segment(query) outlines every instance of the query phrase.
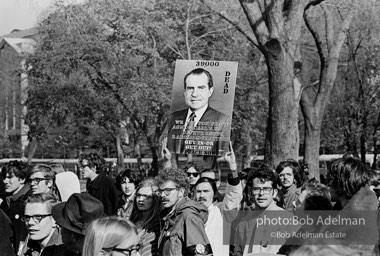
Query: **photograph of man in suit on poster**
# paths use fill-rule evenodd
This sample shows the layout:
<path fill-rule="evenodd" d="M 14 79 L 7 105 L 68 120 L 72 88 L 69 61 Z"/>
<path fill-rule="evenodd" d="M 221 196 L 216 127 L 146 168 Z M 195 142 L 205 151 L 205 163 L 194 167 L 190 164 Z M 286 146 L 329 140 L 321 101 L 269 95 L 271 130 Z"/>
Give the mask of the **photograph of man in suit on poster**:
<path fill-rule="evenodd" d="M 223 151 L 228 149 L 228 143 L 230 134 L 230 118 L 226 115 L 210 106 L 209 101 L 213 94 L 214 90 L 213 78 L 209 71 L 202 68 L 196 68 L 187 73 L 184 78 L 184 89 L 183 94 L 187 108 L 172 113 L 169 125 L 168 149 L 175 154 L 213 155 L 221 155 Z"/>

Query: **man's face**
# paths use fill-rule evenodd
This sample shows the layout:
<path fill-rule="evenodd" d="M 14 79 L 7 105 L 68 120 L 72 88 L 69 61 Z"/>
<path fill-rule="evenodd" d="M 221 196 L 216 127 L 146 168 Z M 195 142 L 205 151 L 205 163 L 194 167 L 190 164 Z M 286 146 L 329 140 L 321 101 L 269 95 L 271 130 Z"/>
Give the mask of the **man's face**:
<path fill-rule="evenodd" d="M 218 189 L 220 186 L 220 182 L 217 178 L 216 180 L 216 173 L 212 171 L 206 171 L 204 173 L 203 171 L 200 175 L 200 178 L 203 178 L 204 177 L 212 179 L 216 181 L 216 185 Z"/>
<path fill-rule="evenodd" d="M 37 194 L 46 193 L 50 191 L 53 184 L 52 180 L 46 180 L 42 172 L 35 172 L 37 173 L 33 173 L 30 177 L 29 180 L 31 188 L 33 194 Z"/>
<path fill-rule="evenodd" d="M 163 192 L 160 193 L 162 205 L 165 208 L 169 208 L 175 205 L 182 197 L 184 193 L 183 189 L 180 189 L 176 188 L 176 184 L 172 181 L 167 181 L 165 182 L 159 186 L 159 190 Z"/>
<path fill-rule="evenodd" d="M 272 186 L 272 181 L 268 181 L 262 182 L 259 178 L 255 178 L 254 180 L 253 178 L 253 185 L 251 189 L 252 189 L 253 197 L 256 208 L 257 207 L 260 209 L 265 210 L 273 201 L 277 194 L 277 189 L 273 189 Z"/>
<path fill-rule="evenodd" d="M 198 181 L 200 177 L 198 172 L 196 171 L 194 167 L 190 167 L 186 172 L 188 176 L 188 179 L 191 186 L 195 185 L 197 181 Z"/>
<path fill-rule="evenodd" d="M 25 179 L 21 179 L 17 177 L 12 173 L 7 173 L 5 178 L 3 182 L 4 182 L 5 186 L 5 191 L 8 193 L 15 194 L 20 188 L 24 183 Z"/>
<path fill-rule="evenodd" d="M 211 96 L 213 92 L 213 87 L 209 88 L 208 85 L 208 78 L 206 74 L 203 73 L 199 75 L 189 75 L 186 80 L 186 87 L 184 92 L 185 102 L 188 107 L 193 111 L 195 111 L 207 105 L 208 101 Z"/>
<path fill-rule="evenodd" d="M 82 172 L 82 175 L 84 179 L 88 179 L 92 178 L 95 174 L 95 170 L 94 168 L 90 168 L 88 164 L 88 160 L 84 159 L 80 162 L 80 168 Z"/>
<path fill-rule="evenodd" d="M 128 177 L 124 177 L 122 182 L 121 185 L 122 192 L 127 196 L 130 196 L 135 190 L 135 184 L 133 182 L 132 183 Z"/>
<path fill-rule="evenodd" d="M 195 191 L 195 197 L 196 201 L 199 201 L 204 203 L 206 207 L 208 207 L 213 203 L 214 193 L 211 184 L 207 182 L 202 182 L 197 185 Z"/>
<path fill-rule="evenodd" d="M 35 221 L 32 216 L 36 216 L 37 219 L 39 215 L 47 215 L 51 214 L 44 203 L 27 203 L 25 207 L 25 217 L 30 217 L 30 219 L 26 220 L 26 224 L 31 240 L 42 241 L 49 238 L 49 236 L 53 231 L 54 226 L 55 228 L 55 222 L 52 216 L 42 217 L 40 221 Z"/>
<path fill-rule="evenodd" d="M 294 177 L 293 170 L 289 167 L 285 167 L 279 174 L 281 184 L 283 188 L 287 188 L 291 187 L 294 183 L 295 182 Z"/>

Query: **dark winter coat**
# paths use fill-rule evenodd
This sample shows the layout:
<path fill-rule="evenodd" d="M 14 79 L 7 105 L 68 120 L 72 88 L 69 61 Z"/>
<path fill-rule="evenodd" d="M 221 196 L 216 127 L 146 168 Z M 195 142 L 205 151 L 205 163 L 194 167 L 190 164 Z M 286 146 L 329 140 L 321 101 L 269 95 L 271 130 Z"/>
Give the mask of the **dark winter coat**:
<path fill-rule="evenodd" d="M 166 212 L 172 209 L 167 209 L 163 210 L 161 217 L 163 217 L 161 224 L 161 234 L 159 238 L 159 247 L 160 255 L 173 256 L 212 255 L 212 249 L 206 234 L 204 224 L 206 223 L 208 216 L 208 210 L 203 203 L 193 201 L 187 197 L 180 200 L 175 206 L 174 210 L 169 213 Z"/>

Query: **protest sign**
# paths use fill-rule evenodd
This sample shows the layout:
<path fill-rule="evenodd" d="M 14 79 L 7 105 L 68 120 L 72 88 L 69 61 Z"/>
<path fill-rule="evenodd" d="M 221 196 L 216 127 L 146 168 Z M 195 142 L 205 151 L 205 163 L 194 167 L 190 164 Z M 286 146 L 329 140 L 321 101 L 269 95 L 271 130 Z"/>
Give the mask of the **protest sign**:
<path fill-rule="evenodd" d="M 171 118 L 169 122 L 168 141 L 168 148 L 172 154 L 191 154 L 196 155 L 219 156 L 230 149 L 228 148 L 230 137 L 233 103 L 236 84 L 237 70 L 238 62 L 218 61 L 188 60 L 177 60 L 175 70 L 173 85 L 171 112 Z"/>

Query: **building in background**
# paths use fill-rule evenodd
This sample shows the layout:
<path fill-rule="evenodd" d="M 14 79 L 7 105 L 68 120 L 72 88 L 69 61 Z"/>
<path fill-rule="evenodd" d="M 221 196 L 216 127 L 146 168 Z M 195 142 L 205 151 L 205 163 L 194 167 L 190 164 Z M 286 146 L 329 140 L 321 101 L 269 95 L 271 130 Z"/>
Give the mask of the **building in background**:
<path fill-rule="evenodd" d="M 33 53 L 37 38 L 37 28 L 32 28 L 25 30 L 15 30 L 6 35 L 0 36 L 0 149 L 0 158 L 5 157 L 24 157 L 24 152 L 28 142 L 27 138 L 28 128 L 25 124 L 26 109 L 24 105 L 27 95 L 28 79 L 24 69 L 25 58 L 28 54 Z"/>

